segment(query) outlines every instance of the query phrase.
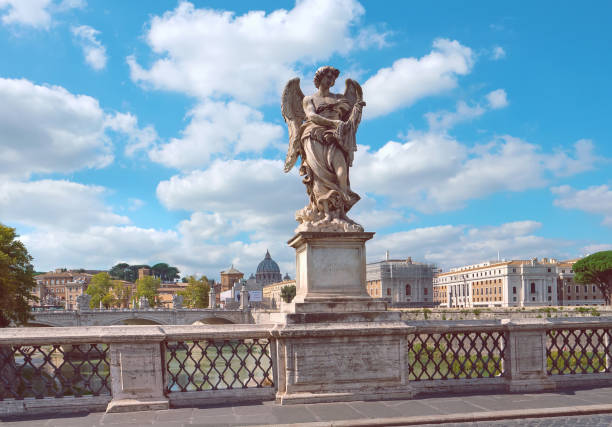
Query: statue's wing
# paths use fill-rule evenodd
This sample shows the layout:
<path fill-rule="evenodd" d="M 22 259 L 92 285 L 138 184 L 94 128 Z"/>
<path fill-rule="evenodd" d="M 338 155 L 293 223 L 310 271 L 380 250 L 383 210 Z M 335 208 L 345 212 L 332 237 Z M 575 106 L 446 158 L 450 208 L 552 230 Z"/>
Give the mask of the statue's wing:
<path fill-rule="evenodd" d="M 350 79 L 346 79 L 346 84 L 344 96 L 349 102 L 353 105 L 358 102 L 363 100 L 363 94 L 362 89 L 358 82 L 354 80 Z"/>
<path fill-rule="evenodd" d="M 295 78 L 289 81 L 284 88 L 282 96 L 281 111 L 284 119 L 287 124 L 289 133 L 289 145 L 284 168 L 284 172 L 289 172 L 293 167 L 297 161 L 297 157 L 301 154 L 301 126 L 305 118 L 305 113 L 303 107 L 303 100 L 304 96 L 299 84 L 301 79 Z"/>

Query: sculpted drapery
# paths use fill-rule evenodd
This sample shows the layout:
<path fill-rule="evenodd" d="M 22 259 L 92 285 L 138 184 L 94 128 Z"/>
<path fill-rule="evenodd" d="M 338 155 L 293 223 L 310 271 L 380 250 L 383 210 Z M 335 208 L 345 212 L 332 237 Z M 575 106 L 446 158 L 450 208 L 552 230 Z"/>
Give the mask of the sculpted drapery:
<path fill-rule="evenodd" d="M 283 92 L 281 110 L 289 130 L 289 146 L 284 169 L 288 173 L 296 163 L 298 156 L 303 160 L 298 172 L 303 176 L 309 198 L 309 204 L 295 213 L 299 225 L 296 231 L 363 231 L 363 228 L 348 217 L 347 213 L 360 198 L 350 187 L 349 170 L 353 163 L 354 153 L 357 149 L 355 136 L 361 119 L 364 102 L 360 85 L 355 80 L 347 79 L 344 95 L 331 93 L 329 89 L 334 83 L 339 74 L 339 70 L 329 66 L 318 68 L 313 82 L 319 91 L 310 96 L 304 96 L 299 85 L 299 78 L 294 78 L 288 82 Z"/>

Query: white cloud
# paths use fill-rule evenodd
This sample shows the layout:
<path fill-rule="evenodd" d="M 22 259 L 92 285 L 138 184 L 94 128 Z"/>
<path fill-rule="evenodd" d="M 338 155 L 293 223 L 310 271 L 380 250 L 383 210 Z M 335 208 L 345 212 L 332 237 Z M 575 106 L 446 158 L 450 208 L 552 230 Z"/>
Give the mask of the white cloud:
<path fill-rule="evenodd" d="M 491 55 L 491 59 L 495 60 L 499 60 L 504 58 L 506 57 L 506 53 L 504 49 L 500 46 L 495 46 L 492 51 Z"/>
<path fill-rule="evenodd" d="M 304 187 L 296 173 L 285 174 L 282 170 L 282 162 L 277 160 L 255 159 L 246 161 L 234 160 L 224 161 L 216 159 L 207 170 L 197 170 L 185 175 L 174 176 L 169 180 L 159 182 L 157 189 L 157 198 L 169 209 L 201 212 L 181 224 L 182 227 L 198 227 L 205 236 L 218 232 L 219 227 L 224 227 L 224 235 L 234 235 L 247 232 L 252 240 L 272 241 L 274 236 L 280 236 L 283 240 L 292 233 L 297 224 L 294 220 L 294 212 L 308 203 Z M 217 221 L 217 214 L 223 218 L 222 222 Z"/>
<path fill-rule="evenodd" d="M 551 192 L 559 198 L 554 200 L 554 205 L 567 209 L 574 209 L 593 214 L 599 215 L 603 215 L 602 225 L 612 226 L 612 189 L 606 185 L 592 186 L 583 190 L 578 190 L 566 185 L 551 188 Z"/>
<path fill-rule="evenodd" d="M 549 156 L 545 159 L 545 166 L 557 175 L 565 177 L 588 171 L 594 169 L 597 163 L 601 162 L 603 159 L 594 153 L 594 145 L 592 141 L 587 139 L 581 139 L 574 144 L 574 154 L 570 153 L 566 150 L 559 149 L 553 154 Z"/>
<path fill-rule="evenodd" d="M 355 166 L 350 179 L 357 191 L 388 197 L 392 206 L 407 206 L 422 212 L 435 212 L 461 208 L 467 200 L 485 197 L 495 192 L 506 191 L 516 192 L 545 186 L 550 178 L 571 172 L 576 173 L 592 168 L 597 159 L 591 150 L 585 150 L 582 144 L 577 143 L 574 154 L 542 152 L 541 147 L 510 136 L 497 137 L 487 145 L 477 147 L 471 150 L 445 133 L 434 132 L 422 133 L 413 132 L 406 143 L 390 141 L 374 152 L 368 147 L 360 146 L 356 154 Z"/>
<path fill-rule="evenodd" d="M 58 4 L 50 0 L 0 0 L 0 12 L 5 11 L 5 13 L 2 17 L 2 22 L 6 25 L 12 25 L 17 24 L 30 27 L 44 29 L 48 29 L 52 22 L 52 13 L 64 11 L 74 8 L 82 8 L 85 4 L 85 0 L 64 0 Z"/>
<path fill-rule="evenodd" d="M 142 228 L 131 226 L 96 226 L 77 231 L 54 229 L 31 232 L 20 237 L 34 258 L 34 264 L 37 270 L 48 270 L 58 267 L 104 269 L 108 269 L 117 263 L 122 261 L 136 264 L 152 262 L 163 260 L 172 263 L 171 254 L 179 246 L 180 241 L 176 232 Z"/>
<path fill-rule="evenodd" d="M 478 104 L 472 107 L 462 100 L 457 103 L 456 112 L 451 112 L 445 111 L 426 113 L 425 116 L 428 122 L 429 128 L 436 131 L 447 130 L 461 122 L 468 121 L 478 117 L 484 114 L 486 110 Z"/>
<path fill-rule="evenodd" d="M 148 150 L 155 142 L 159 138 L 153 126 L 149 125 L 143 128 L 138 127 L 138 118 L 130 113 L 118 113 L 108 115 L 105 122 L 105 126 L 109 129 L 126 135 L 128 139 L 125 149 L 126 155 L 131 156 L 137 151 L 142 150 Z"/>
<path fill-rule="evenodd" d="M 37 85 L 25 79 L 0 79 L 0 161 L 0 176 L 15 179 L 27 178 L 34 173 L 67 173 L 86 168 L 100 168 L 108 166 L 114 160 L 112 139 L 108 135 L 109 130 L 127 136 L 126 152 L 129 156 L 139 149 L 147 149 L 157 140 L 157 134 L 152 126 L 139 128 L 137 119 L 133 114 L 113 112 L 106 114 L 96 99 L 86 95 L 76 95 L 59 86 Z"/>
<path fill-rule="evenodd" d="M 391 67 L 381 69 L 364 83 L 364 97 L 368 106 L 363 110 L 366 117 L 374 117 L 386 114 L 397 109 L 409 106 L 418 100 L 424 97 L 441 93 L 457 86 L 457 76 L 468 74 L 471 70 L 474 62 L 475 56 L 470 48 L 462 45 L 456 40 L 438 39 L 433 42 L 433 50 L 428 54 L 420 58 L 402 58 L 395 61 Z"/>
<path fill-rule="evenodd" d="M 498 251 L 505 259 L 528 259 L 534 257 L 551 257 L 566 258 L 565 250 L 572 242 L 541 237 L 534 234 L 542 225 L 534 221 L 518 221 L 495 226 L 473 227 L 458 225 L 445 225 L 415 229 L 376 237 L 367 245 L 368 261 L 372 262 L 383 259 L 386 250 L 389 250 L 392 258 L 406 258 L 411 255 L 414 261 L 433 263 L 445 269 L 452 267 L 459 266 L 497 259 Z"/>
<path fill-rule="evenodd" d="M 0 78 L 0 167 L 0 176 L 27 177 L 32 173 L 67 172 L 89 167 L 94 168 L 104 167 L 113 161 L 110 141 L 104 132 L 105 115 L 96 99 L 85 95 L 75 95 L 58 86 L 40 86 L 23 79 L 17 80 Z"/>
<path fill-rule="evenodd" d="M 499 109 L 508 106 L 507 95 L 504 89 L 498 89 L 493 91 L 486 95 L 487 100 L 491 109 Z"/>
<path fill-rule="evenodd" d="M 612 244 L 592 244 L 586 246 L 582 248 L 582 253 L 584 256 L 592 254 L 598 252 L 603 251 L 612 250 Z"/>
<path fill-rule="evenodd" d="M 215 154 L 231 156 L 241 153 L 259 153 L 272 143 L 280 141 L 283 134 L 283 128 L 278 125 L 265 122 L 262 113 L 243 104 L 232 102 L 218 102 L 206 101 L 201 103 L 189 112 L 190 122 L 183 132 L 182 138 L 173 138 L 169 142 L 157 145 L 149 153 L 151 160 L 169 166 L 184 170 L 189 170 L 202 166 L 207 165 Z"/>
<path fill-rule="evenodd" d="M 87 228 L 92 225 L 113 225 L 129 223 L 129 219 L 113 213 L 110 208 L 104 205 L 103 197 L 107 192 L 105 188 L 99 186 L 87 185 L 61 180 L 42 180 L 38 181 L 26 182 L 5 181 L 0 183 L 0 209 L 3 221 L 20 224 L 40 229 L 58 229 L 76 231 Z"/>
<path fill-rule="evenodd" d="M 155 88 L 182 92 L 201 98 L 229 95 L 239 101 L 257 105 L 272 98 L 276 100 L 283 84 L 297 73 L 293 68 L 297 62 L 311 64 L 328 59 L 335 53 L 345 53 L 364 44 L 352 30 L 364 13 L 364 8 L 355 0 L 305 0 L 297 2 L 292 10 L 279 9 L 267 14 L 262 11 L 253 11 L 237 16 L 232 12 L 209 9 L 198 9 L 188 2 L 182 2 L 173 10 L 153 18 L 146 36 L 146 40 L 155 54 L 160 56 L 149 69 L 143 68 L 133 56 L 128 58 L 132 79 Z M 381 39 L 373 37 L 378 34 L 372 31 L 369 37 L 379 44 Z"/>
<path fill-rule="evenodd" d="M 136 198 L 129 198 L 128 201 L 129 203 L 128 210 L 133 211 L 139 210 L 140 209 L 147 204 L 146 203 L 146 202 L 140 199 Z"/>
<path fill-rule="evenodd" d="M 103 69 L 106 67 L 107 59 L 106 48 L 96 37 L 101 33 L 97 30 L 87 25 L 82 25 L 77 27 L 72 27 L 71 30 L 76 40 L 82 49 L 84 54 L 86 63 L 90 65 L 93 69 L 98 71 Z"/>

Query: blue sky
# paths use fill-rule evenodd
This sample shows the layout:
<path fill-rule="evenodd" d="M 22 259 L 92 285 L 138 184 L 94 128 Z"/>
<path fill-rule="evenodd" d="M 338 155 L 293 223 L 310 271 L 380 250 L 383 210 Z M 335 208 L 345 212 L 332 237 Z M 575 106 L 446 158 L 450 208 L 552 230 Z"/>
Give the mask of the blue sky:
<path fill-rule="evenodd" d="M 363 198 L 350 213 L 366 230 L 378 233 L 367 247 L 369 261 L 380 260 L 388 249 L 394 258 L 409 257 L 445 268 L 498 258 L 554 257 L 568 259 L 612 247 L 612 132 L 609 125 L 612 112 L 610 3 L 557 2 L 498 4 L 487 2 L 416 2 L 298 1 L 242 2 L 168 1 L 142 2 L 65 0 L 0 1 L 0 221 L 17 229 L 40 271 L 60 267 L 108 268 L 120 261 L 151 264 L 162 261 L 177 265 L 183 273 L 213 276 L 232 263 L 249 275 L 268 249 L 284 271 L 294 274 L 294 253 L 286 244 L 295 229 L 294 212 L 307 202 L 297 171 L 285 175 L 281 170 L 287 146 L 287 131 L 280 113 L 280 92 L 289 78 L 300 76 L 304 92 L 313 92 L 312 76 L 317 67 L 330 63 L 342 71 L 334 89 L 342 93 L 347 76 L 360 81 L 366 101 L 350 183 Z"/>

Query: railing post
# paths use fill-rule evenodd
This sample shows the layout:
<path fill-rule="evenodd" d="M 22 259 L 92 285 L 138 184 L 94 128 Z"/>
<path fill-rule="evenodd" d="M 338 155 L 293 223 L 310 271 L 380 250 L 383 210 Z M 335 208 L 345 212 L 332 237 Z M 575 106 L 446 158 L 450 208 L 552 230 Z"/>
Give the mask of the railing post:
<path fill-rule="evenodd" d="M 126 339 L 110 344 L 110 364 L 112 399 L 107 408 L 107 413 L 166 409 L 169 409 L 169 402 L 164 393 L 162 350 L 162 344 L 166 335 L 157 327 L 138 329 L 138 336 L 128 336 L 135 331 L 126 331 Z"/>
<path fill-rule="evenodd" d="M 555 383 L 547 376 L 547 327 L 550 323 L 544 319 L 519 319 L 515 320 L 503 319 L 502 323 L 505 327 L 507 334 L 507 345 L 505 351 L 504 374 L 508 381 L 508 390 L 512 392 L 538 391 L 555 390 Z"/>

